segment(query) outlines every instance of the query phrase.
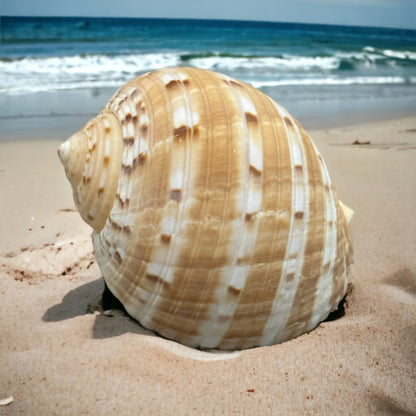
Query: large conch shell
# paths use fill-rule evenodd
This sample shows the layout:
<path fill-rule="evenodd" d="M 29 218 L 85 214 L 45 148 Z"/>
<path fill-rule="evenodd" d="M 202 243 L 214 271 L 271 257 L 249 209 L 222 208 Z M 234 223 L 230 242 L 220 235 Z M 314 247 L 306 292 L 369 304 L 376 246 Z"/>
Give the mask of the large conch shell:
<path fill-rule="evenodd" d="M 286 110 L 255 88 L 224 75 L 205 70 L 188 68 L 168 68 L 143 75 L 129 82 L 119 90 L 96 118 L 60 146 L 58 152 L 73 190 L 75 203 L 83 219 L 94 228 L 93 241 L 96 258 L 109 289 L 122 303 L 130 315 L 146 327 L 189 346 L 225 349 L 240 349 L 282 342 L 312 330 L 336 308 L 346 292 L 348 266 L 351 260 L 352 249 L 347 220 L 352 212 L 338 201 L 323 160 L 309 136 Z"/>

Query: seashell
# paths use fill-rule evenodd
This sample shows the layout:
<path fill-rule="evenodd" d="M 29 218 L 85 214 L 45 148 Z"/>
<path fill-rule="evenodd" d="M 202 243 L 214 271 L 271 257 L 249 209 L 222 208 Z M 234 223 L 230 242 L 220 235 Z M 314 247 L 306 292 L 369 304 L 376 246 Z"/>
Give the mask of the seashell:
<path fill-rule="evenodd" d="M 74 199 L 81 216 L 94 230 L 92 238 L 96 258 L 108 288 L 121 302 L 129 314 L 144 326 L 168 338 L 193 347 L 228 349 L 240 349 L 283 342 L 312 330 L 334 310 L 346 293 L 348 268 L 353 254 L 348 224 L 351 211 L 338 200 L 323 160 L 309 136 L 286 110 L 257 89 L 222 74 L 196 68 L 169 68 L 141 75 L 120 88 L 96 118 L 60 146 L 58 152 L 73 190 Z"/>

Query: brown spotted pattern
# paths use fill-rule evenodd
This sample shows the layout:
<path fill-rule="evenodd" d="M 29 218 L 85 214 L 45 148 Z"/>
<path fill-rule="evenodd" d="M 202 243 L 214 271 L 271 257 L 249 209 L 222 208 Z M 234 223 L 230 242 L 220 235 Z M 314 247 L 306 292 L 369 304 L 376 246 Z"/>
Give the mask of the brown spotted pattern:
<path fill-rule="evenodd" d="M 310 138 L 295 119 L 271 99 L 252 87 L 223 75 L 204 70 L 185 68 L 169 68 L 146 74 L 129 82 L 117 92 L 97 117 L 61 146 L 59 153 L 74 191 L 74 197 L 81 215 L 94 229 L 93 240 L 96 257 L 107 285 L 131 315 L 143 325 L 167 337 L 191 346 L 227 349 L 238 349 L 281 342 L 311 330 L 336 308 L 346 291 L 348 266 L 351 261 L 351 241 L 347 224 L 324 163 Z"/>

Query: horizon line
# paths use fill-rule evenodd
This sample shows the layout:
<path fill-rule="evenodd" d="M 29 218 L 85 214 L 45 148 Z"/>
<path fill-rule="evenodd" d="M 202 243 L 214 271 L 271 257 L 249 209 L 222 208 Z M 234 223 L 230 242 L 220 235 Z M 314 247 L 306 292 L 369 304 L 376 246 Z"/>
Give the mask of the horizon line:
<path fill-rule="evenodd" d="M 254 24 L 281 24 L 294 25 L 317 26 L 340 27 L 358 29 L 374 29 L 416 32 L 416 29 L 412 29 L 407 27 L 381 26 L 373 25 L 352 25 L 328 23 L 293 21 L 262 20 L 223 18 L 175 17 L 156 17 L 134 16 L 102 16 L 80 15 L 36 15 L 32 14 L 28 15 L 22 14 L 17 15 L 0 15 L 0 22 L 2 18 L 74 18 L 97 19 L 119 19 L 142 20 L 159 20 L 182 21 L 193 21 L 216 22 L 236 22 Z"/>

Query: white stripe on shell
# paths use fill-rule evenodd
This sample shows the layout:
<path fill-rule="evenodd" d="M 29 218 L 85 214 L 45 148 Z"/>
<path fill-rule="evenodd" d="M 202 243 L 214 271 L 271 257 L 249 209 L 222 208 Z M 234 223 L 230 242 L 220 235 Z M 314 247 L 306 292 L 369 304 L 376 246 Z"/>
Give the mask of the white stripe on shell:
<path fill-rule="evenodd" d="M 273 101 L 276 109 L 281 117 L 283 122 L 285 117 L 289 119 L 294 127 L 294 134 L 290 135 L 289 130 L 284 122 L 290 151 L 292 176 L 292 208 L 289 235 L 281 277 L 278 289 L 273 304 L 271 314 L 264 328 L 264 334 L 260 342 L 261 345 L 268 345 L 274 343 L 278 343 L 284 340 L 286 336 L 285 331 L 286 325 L 291 313 L 293 302 L 300 279 L 303 262 L 303 257 L 307 236 L 307 225 L 309 217 L 309 200 L 308 183 L 307 162 L 300 131 L 290 114 L 282 107 Z M 295 219 L 296 212 L 303 212 L 303 219 Z M 301 172 L 295 169 L 295 166 L 302 166 Z"/>

